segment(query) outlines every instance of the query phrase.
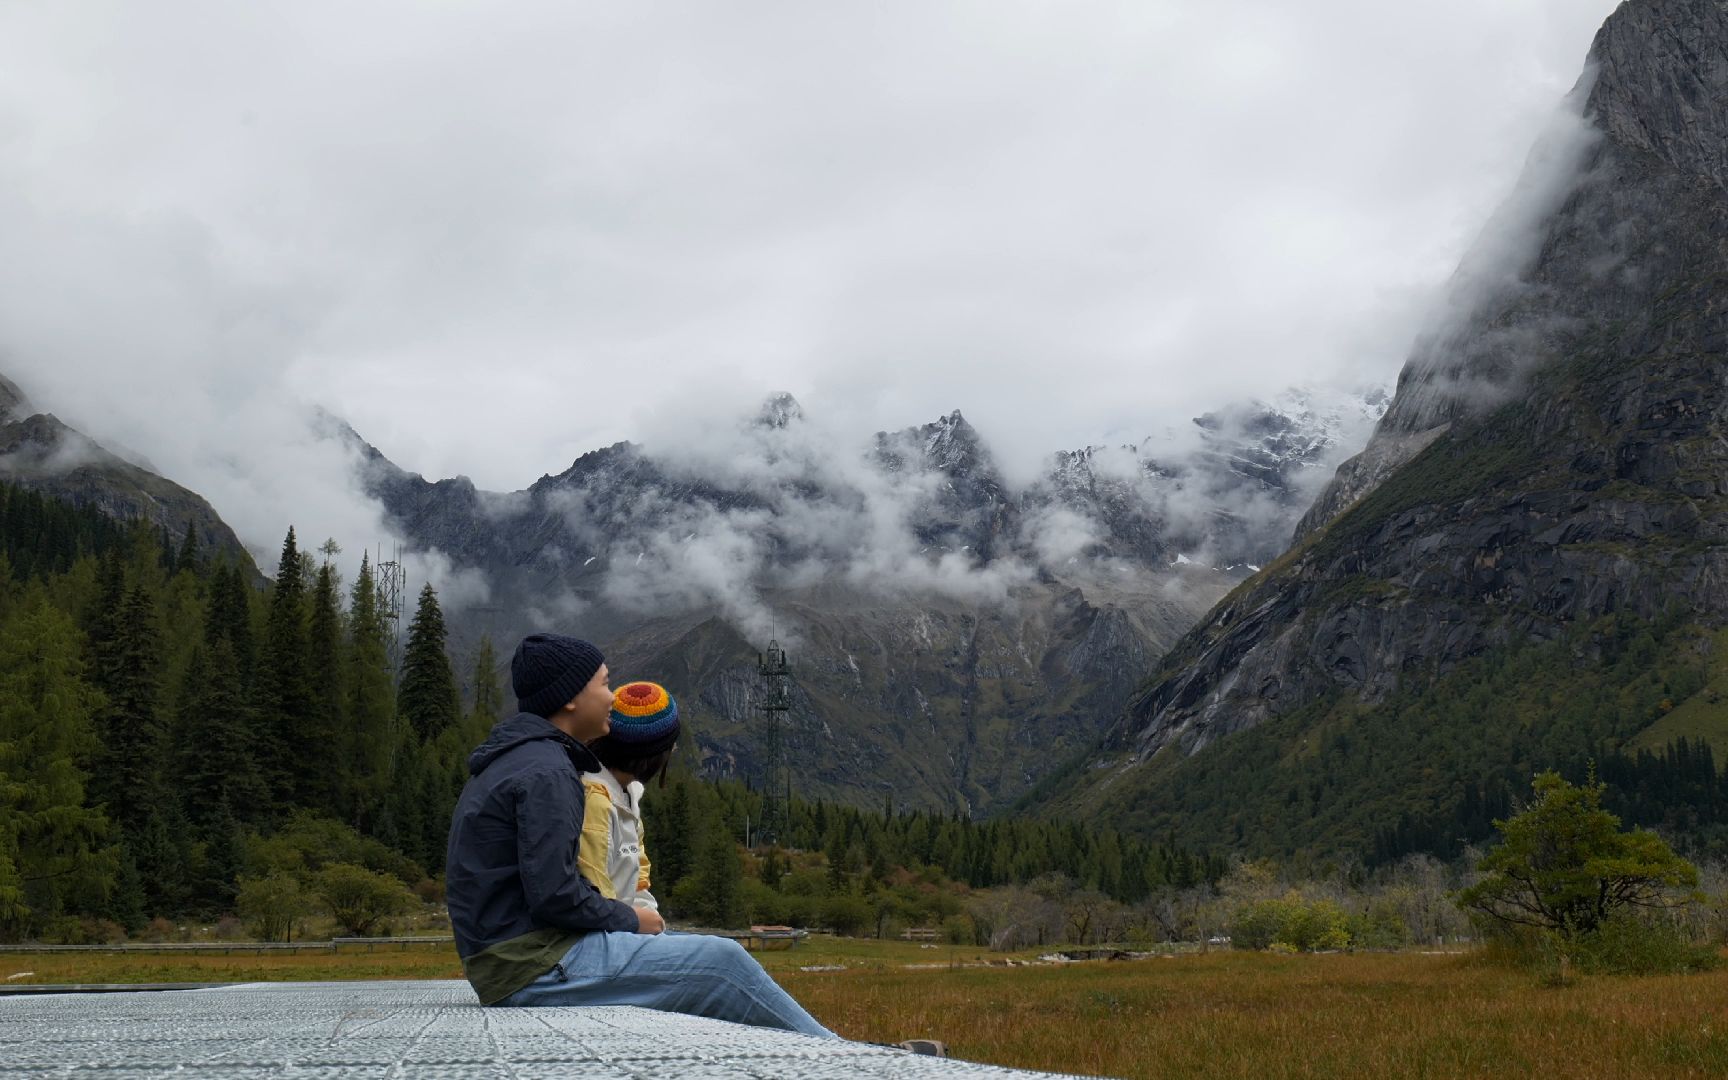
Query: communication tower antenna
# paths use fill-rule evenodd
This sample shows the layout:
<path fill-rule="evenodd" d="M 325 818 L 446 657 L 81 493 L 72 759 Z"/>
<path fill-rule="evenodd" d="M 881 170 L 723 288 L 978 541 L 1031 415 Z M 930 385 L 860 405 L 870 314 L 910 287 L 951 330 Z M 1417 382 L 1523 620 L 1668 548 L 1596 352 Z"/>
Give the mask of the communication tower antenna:
<path fill-rule="evenodd" d="M 758 834 L 762 843 L 777 843 L 788 822 L 790 776 L 785 759 L 785 743 L 787 716 L 790 710 L 789 677 L 786 654 L 775 638 L 759 657 L 758 667 L 760 679 L 757 707 L 762 712 L 761 731 L 762 764 L 761 789 L 763 802 L 762 817 Z"/>
<path fill-rule="evenodd" d="M 406 572 L 402 557 L 402 548 L 400 544 L 395 545 L 393 559 L 385 561 L 383 544 L 379 544 L 376 577 L 380 614 L 387 624 L 389 631 L 388 645 L 390 665 L 393 672 L 399 670 L 406 581 Z"/>

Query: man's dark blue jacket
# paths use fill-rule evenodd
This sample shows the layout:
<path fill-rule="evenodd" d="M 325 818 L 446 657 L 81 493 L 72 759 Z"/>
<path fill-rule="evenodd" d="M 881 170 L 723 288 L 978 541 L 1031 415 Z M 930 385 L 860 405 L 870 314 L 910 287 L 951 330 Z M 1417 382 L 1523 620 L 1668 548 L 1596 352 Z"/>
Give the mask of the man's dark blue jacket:
<path fill-rule="evenodd" d="M 468 760 L 470 775 L 453 813 L 446 860 L 446 895 L 452 927 L 465 972 L 484 1005 L 501 1000 L 552 968 L 581 934 L 594 931 L 636 932 L 639 923 L 632 906 L 605 897 L 577 872 L 577 850 L 584 814 L 583 772 L 597 772 L 602 766 L 588 749 L 538 715 L 521 713 L 498 723 Z"/>

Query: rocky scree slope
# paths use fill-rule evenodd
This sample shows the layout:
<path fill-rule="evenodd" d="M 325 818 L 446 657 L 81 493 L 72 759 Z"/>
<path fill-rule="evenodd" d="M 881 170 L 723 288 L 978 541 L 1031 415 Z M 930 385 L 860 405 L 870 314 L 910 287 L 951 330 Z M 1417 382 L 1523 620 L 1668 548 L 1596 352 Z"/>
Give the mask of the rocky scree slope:
<path fill-rule="evenodd" d="M 1594 134 L 1578 142 L 1578 166 L 1530 232 L 1530 258 L 1517 283 L 1502 281 L 1475 299 L 1466 319 L 1417 345 L 1376 434 L 1303 522 L 1294 548 L 1234 591 L 1168 654 L 1116 726 L 1083 801 L 1126 814 L 1152 790 L 1138 774 L 1153 768 L 1163 785 L 1219 740 L 1284 717 L 1306 718 L 1269 757 L 1294 755 L 1314 731 L 1347 723 L 1352 711 L 1446 677 L 1465 660 L 1529 641 L 1553 641 L 1603 616 L 1651 621 L 1677 610 L 1709 629 L 1728 616 L 1728 176 L 1728 7 L 1717 0 L 1630 0 L 1610 17 L 1594 41 L 1574 102 Z M 1506 250 L 1505 229 L 1531 226 L 1500 221 L 1479 242 L 1489 254 Z M 1152 822 L 1224 811 L 1203 799 Z"/>

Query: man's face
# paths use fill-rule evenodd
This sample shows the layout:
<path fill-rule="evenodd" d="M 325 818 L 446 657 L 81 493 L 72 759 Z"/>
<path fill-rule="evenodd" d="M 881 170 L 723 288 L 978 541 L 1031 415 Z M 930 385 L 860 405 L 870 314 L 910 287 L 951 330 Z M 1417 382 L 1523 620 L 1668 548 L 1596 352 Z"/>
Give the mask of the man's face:
<path fill-rule="evenodd" d="M 609 714 L 615 697 L 609 685 L 609 669 L 603 663 L 590 681 L 565 708 L 571 723 L 570 735 L 585 745 L 607 734 L 610 728 Z"/>

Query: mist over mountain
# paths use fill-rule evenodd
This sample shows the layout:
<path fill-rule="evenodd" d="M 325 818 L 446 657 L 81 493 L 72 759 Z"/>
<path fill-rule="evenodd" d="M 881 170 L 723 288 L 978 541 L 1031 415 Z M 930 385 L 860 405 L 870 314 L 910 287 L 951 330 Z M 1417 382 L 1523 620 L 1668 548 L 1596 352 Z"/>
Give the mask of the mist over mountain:
<path fill-rule="evenodd" d="M 13 382 L 0 375 L 0 480 L 77 505 L 90 507 L 120 521 L 140 520 L 165 531 L 178 544 L 190 524 L 202 549 L 226 554 L 255 576 L 252 560 L 237 536 L 203 497 L 158 474 L 147 460 L 135 454 L 119 454 L 47 413 L 38 412 L 24 392 Z"/>
<path fill-rule="evenodd" d="M 326 431 L 357 449 L 365 486 L 412 549 L 448 559 L 452 573 L 483 583 L 484 602 L 454 602 L 458 626 L 505 641 L 541 627 L 581 633 L 602 642 L 621 676 L 671 679 L 682 690 L 704 766 L 718 774 L 754 775 L 754 653 L 775 636 L 794 653 L 793 764 L 815 792 L 850 796 L 888 786 L 896 770 L 912 776 L 913 802 L 982 809 L 1014 797 L 1058 761 L 1096 737 L 1149 665 L 1232 585 L 1287 545 L 1291 528 L 1339 459 L 1359 446 L 1388 400 L 1383 391 L 1340 393 L 1305 389 L 1208 413 L 1179 437 L 1056 453 L 1030 485 L 1006 479 L 985 438 L 959 411 L 855 445 L 834 434 L 788 395 L 771 396 L 758 413 L 671 438 L 602 447 L 515 493 L 484 492 L 462 477 L 433 482 L 401 470 L 338 419 L 325 417 Z"/>
<path fill-rule="evenodd" d="M 1459 269 L 1447 315 L 1413 349 L 1390 406 L 1365 451 L 1343 467 L 1300 526 L 1296 546 L 1234 592 L 1166 656 L 1115 729 L 1106 768 L 1079 798 L 1154 830 L 1179 822 L 1198 834 L 1299 848 L 1366 845 L 1368 825 L 1349 808 L 1375 806 L 1387 828 L 1401 815 L 1445 822 L 1464 795 L 1563 759 L 1658 743 L 1674 714 L 1704 733 L 1728 734 L 1716 707 L 1717 630 L 1728 621 L 1728 393 L 1720 374 L 1728 336 L 1728 8 L 1714 0 L 1629 0 L 1608 19 L 1593 43 L 1583 75 L 1509 201 Z M 1617 667 L 1635 642 L 1639 683 L 1576 690 Z M 1246 778 L 1279 802 L 1221 799 L 1220 777 Z M 1491 694 L 1481 689 L 1522 665 L 1521 682 Z M 1443 702 L 1476 703 L 1449 713 Z"/>

